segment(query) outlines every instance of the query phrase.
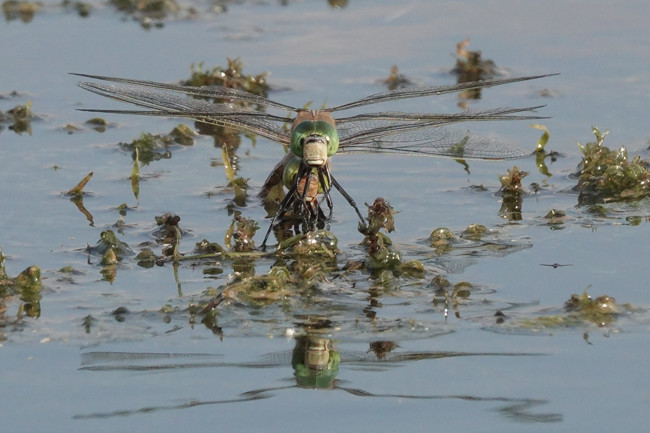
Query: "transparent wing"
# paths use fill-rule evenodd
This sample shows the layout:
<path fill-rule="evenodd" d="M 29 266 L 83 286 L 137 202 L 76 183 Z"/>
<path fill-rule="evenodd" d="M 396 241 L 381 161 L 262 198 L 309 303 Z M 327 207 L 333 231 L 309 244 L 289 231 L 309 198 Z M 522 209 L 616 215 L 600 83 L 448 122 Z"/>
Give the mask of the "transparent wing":
<path fill-rule="evenodd" d="M 411 155 L 473 159 L 514 159 L 529 156 L 532 152 L 515 145 L 463 131 L 449 130 L 445 125 L 467 121 L 510 120 L 539 119 L 540 116 L 512 114 L 534 110 L 540 107 L 506 108 L 477 112 L 466 112 L 454 114 L 419 114 L 386 112 L 355 116 L 337 120 L 340 140 L 340 153 L 375 152 Z"/>
<path fill-rule="evenodd" d="M 217 98 L 227 97 L 223 91 L 216 92 L 203 89 L 203 91 L 190 93 L 190 88 L 184 86 L 166 85 L 162 83 L 145 82 L 151 87 L 159 87 L 169 91 L 166 92 L 145 87 L 122 86 L 114 84 L 90 82 L 80 82 L 80 87 L 100 95 L 150 109 L 150 111 L 138 110 L 98 110 L 92 109 L 83 111 L 156 116 L 182 117 L 220 126 L 230 127 L 241 131 L 253 133 L 284 144 L 289 143 L 289 135 L 279 126 L 277 122 L 286 122 L 287 118 L 266 113 L 235 105 L 231 102 L 212 102 L 192 98 L 187 95 Z M 239 97 L 235 100 L 251 102 L 260 100 L 254 95 L 240 95 L 247 92 L 236 91 L 235 93 L 227 92 L 230 96 L 236 93 Z M 131 83 L 139 84 L 144 82 L 134 80 L 122 80 Z M 218 88 L 230 91 L 235 89 Z M 264 98 L 259 99 L 272 103 Z"/>
<path fill-rule="evenodd" d="M 395 100 L 431 96 L 457 92 L 465 90 L 486 88 L 511 83 L 532 80 L 552 76 L 558 74 L 546 74 L 540 75 L 488 80 L 447 85 L 416 88 L 409 88 L 386 92 L 374 94 L 349 103 L 328 109 L 330 112 L 345 110 L 373 104 Z"/>
<path fill-rule="evenodd" d="M 339 150 L 340 154 L 369 152 L 378 153 L 388 153 L 415 156 L 445 157 L 457 159 L 473 159 L 492 160 L 515 159 L 523 158 L 532 155 L 532 151 L 528 150 L 516 145 L 502 142 L 498 140 L 474 134 L 468 131 L 462 131 L 432 127 L 415 131 L 403 132 L 395 136 L 387 136 L 376 139 L 352 142 L 341 144 Z"/>
<path fill-rule="evenodd" d="M 196 96 L 207 98 L 222 99 L 260 105 L 270 108 L 275 108 L 287 111 L 298 111 L 298 108 L 283 104 L 242 90 L 218 86 L 204 87 L 186 86 L 142 80 L 95 75 L 72 73 L 74 75 L 94 79 L 130 85 L 132 86 L 154 88 Z"/>

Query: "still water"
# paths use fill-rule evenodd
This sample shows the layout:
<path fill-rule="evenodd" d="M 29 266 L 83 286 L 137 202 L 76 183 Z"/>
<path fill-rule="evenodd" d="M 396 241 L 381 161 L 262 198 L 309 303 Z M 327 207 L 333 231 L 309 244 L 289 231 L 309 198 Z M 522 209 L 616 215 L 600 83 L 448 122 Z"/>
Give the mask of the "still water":
<path fill-rule="evenodd" d="M 0 123 L 1 198 L 0 240 L 7 274 L 13 277 L 31 265 L 41 267 L 40 318 L 25 315 L 25 300 L 16 295 L 0 300 L 3 431 L 172 431 L 215 428 L 225 431 L 284 431 L 293 424 L 317 432 L 362 429 L 377 431 L 550 431 L 647 430 L 649 298 L 647 260 L 649 200 L 607 204 L 602 208 L 579 206 L 573 174 L 581 155 L 575 143 L 593 141 L 592 125 L 611 131 L 604 144 L 647 159 L 650 40 L 647 2 L 404 2 L 352 0 L 337 8 L 324 1 L 190 2 L 161 20 L 134 19 L 106 3 L 95 2 L 88 17 L 49 1 L 27 23 L 8 14 L 0 24 L 0 111 L 31 102 L 31 131 L 18 134 Z M 170 156 L 141 165 L 138 197 L 131 186 L 132 154 L 118 143 L 130 143 L 143 132 L 167 134 L 180 120 L 106 115 L 108 126 L 102 134 L 83 123 L 92 116 L 75 108 L 126 108 L 78 89 L 70 71 L 174 82 L 189 78 L 191 65 L 204 62 L 204 70 L 240 57 L 246 74 L 269 72 L 270 98 L 292 105 L 333 106 L 386 90 L 382 81 L 394 64 L 416 85 L 452 84 L 456 44 L 467 38 L 507 76 L 560 72 L 558 77 L 484 90 L 481 99 L 468 102 L 471 109 L 541 105 L 551 137 L 547 148 L 561 153 L 555 162 L 547 161 L 550 177 L 538 171 L 533 157 L 515 163 L 530 173 L 523 185 L 541 184 L 541 190 L 524 198 L 520 221 L 500 216 L 499 176 L 513 166 L 513 162 L 470 162 L 469 171 L 453 160 L 366 155 L 334 156 L 334 174 L 361 206 L 382 195 L 397 211 L 392 239 L 405 258 L 422 261 L 424 278 L 403 277 L 383 283 L 366 272 L 338 273 L 270 305 L 233 300 L 217 306 L 216 322 L 203 323 L 193 309 L 232 280 L 238 264 L 228 259 L 209 265 L 224 272 L 205 275 L 203 262 L 142 268 L 130 255 L 107 275 L 99 257 L 85 252 L 110 228 L 137 253 L 148 246 L 158 253 L 155 217 L 171 211 L 181 217 L 183 252 L 204 239 L 222 243 L 233 218 L 229 210 L 233 194 L 223 170 L 221 152 L 210 137 L 198 136 L 192 146 L 173 146 Z M 250 197 L 240 212 L 260 223 L 259 243 L 266 227 L 265 208 L 253 197 L 284 152 L 279 144 L 243 136 L 238 151 L 238 176 L 249 179 Z M 336 194 L 333 230 L 339 240 L 338 269 L 364 258 L 355 212 Z M 605 323 L 577 319 L 566 312 L 564 302 L 586 290 L 593 296 L 607 295 L 617 299 L 621 312 Z M 533 149 L 541 133 L 524 121 L 461 126 Z M 447 227 L 457 235 L 474 222 L 490 230 L 480 241 L 464 240 L 451 252 L 439 255 L 426 239 L 436 227 Z M 456 112 L 460 103 L 455 94 L 400 102 L 384 109 L 418 112 Z M 452 284 L 471 283 L 471 295 L 444 303 L 431 280 L 440 274 Z M 91 171 L 95 174 L 84 190 L 83 211 L 64 194 Z M 265 275 L 276 261 L 268 257 L 254 261 L 255 275 Z M 318 381 L 304 372 L 309 361 L 319 364 Z M 559 222 L 544 218 L 552 208 L 567 213 Z"/>

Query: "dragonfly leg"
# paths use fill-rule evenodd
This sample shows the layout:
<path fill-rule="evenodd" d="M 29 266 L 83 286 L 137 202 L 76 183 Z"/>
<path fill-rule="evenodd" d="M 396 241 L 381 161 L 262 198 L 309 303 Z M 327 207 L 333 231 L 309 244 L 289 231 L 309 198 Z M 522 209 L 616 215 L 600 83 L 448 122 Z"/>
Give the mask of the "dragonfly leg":
<path fill-rule="evenodd" d="M 306 173 L 301 171 L 297 177 L 299 183 L 304 176 L 305 180 L 302 192 L 299 197 L 299 206 L 298 213 L 301 217 L 303 221 L 303 233 L 311 230 L 314 221 L 317 217 L 317 213 L 314 209 L 313 202 L 317 197 L 313 197 L 308 203 L 307 196 L 312 178 L 311 167 L 307 167 Z"/>
<path fill-rule="evenodd" d="M 298 182 L 296 181 L 291 187 L 286 195 L 281 202 L 277 210 L 270 223 L 261 246 L 262 251 L 264 251 L 266 247 L 266 243 L 270 234 L 272 228 L 275 222 L 279 215 L 283 215 L 295 199 L 295 194 L 297 187 Z"/>
<path fill-rule="evenodd" d="M 362 225 L 365 227 L 366 223 L 354 200 L 342 187 L 330 172 L 330 177 L 332 184 L 343 196 L 348 202 L 355 210 L 360 219 Z"/>
<path fill-rule="evenodd" d="M 287 210 L 293 205 L 294 207 L 294 214 L 298 215 L 303 221 L 302 231 L 306 232 L 312 229 L 312 221 L 318 220 L 320 209 L 317 204 L 316 206 L 307 201 L 308 190 L 311 180 L 311 167 L 301 164 L 296 177 L 291 187 L 280 204 L 275 214 L 272 219 L 261 246 L 262 251 L 266 248 L 266 243 L 273 227 L 276 221 L 282 218 Z M 300 193 L 298 192 L 299 184 L 303 178 L 305 183 L 303 191 Z M 298 226 L 296 226 L 296 232 L 298 232 Z"/>
<path fill-rule="evenodd" d="M 328 168 L 318 169 L 319 182 L 323 189 L 323 195 L 325 199 L 329 209 L 329 213 L 326 221 L 327 231 L 329 231 L 331 226 L 331 222 L 333 213 L 333 203 L 330 192 L 332 183 L 331 180 L 331 174 Z"/>

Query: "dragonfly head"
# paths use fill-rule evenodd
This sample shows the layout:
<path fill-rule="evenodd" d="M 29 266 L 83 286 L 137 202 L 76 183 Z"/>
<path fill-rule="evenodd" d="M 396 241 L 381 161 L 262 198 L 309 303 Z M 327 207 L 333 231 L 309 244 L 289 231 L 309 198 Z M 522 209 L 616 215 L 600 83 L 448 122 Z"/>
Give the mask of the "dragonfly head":
<path fill-rule="evenodd" d="M 329 157 L 336 153 L 339 143 L 338 134 L 336 128 L 327 122 L 318 120 L 314 121 L 310 120 L 299 123 L 292 131 L 291 142 L 290 146 L 293 153 L 304 160 L 308 166 L 319 167 L 324 165 Z"/>

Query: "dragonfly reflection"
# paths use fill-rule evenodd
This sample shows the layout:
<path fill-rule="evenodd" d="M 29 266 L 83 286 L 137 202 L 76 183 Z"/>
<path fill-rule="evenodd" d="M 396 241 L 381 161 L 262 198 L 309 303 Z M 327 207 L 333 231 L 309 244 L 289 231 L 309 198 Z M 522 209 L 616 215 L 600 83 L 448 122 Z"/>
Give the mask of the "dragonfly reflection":
<path fill-rule="evenodd" d="M 291 364 L 294 372 L 295 384 L 251 390 L 229 399 L 213 400 L 198 400 L 184 403 L 80 415 L 74 417 L 78 419 L 131 415 L 164 410 L 176 410 L 205 405 L 235 403 L 270 398 L 277 392 L 298 388 L 338 390 L 361 397 L 412 399 L 425 400 L 452 399 L 503 403 L 501 410 L 509 417 L 525 422 L 561 422 L 562 415 L 554 413 L 531 413 L 532 408 L 547 401 L 527 398 L 489 397 L 461 394 L 418 395 L 383 393 L 375 393 L 362 389 L 345 386 L 345 381 L 336 378 L 342 363 L 377 371 L 377 367 L 397 366 L 404 362 L 455 357 L 480 356 L 534 356 L 539 354 L 491 352 L 481 353 L 436 351 L 408 352 L 392 352 L 399 347 L 396 343 L 387 341 L 371 342 L 368 352 L 338 351 L 333 341 L 319 332 L 298 336 L 293 350 L 269 353 L 252 362 L 233 363 L 220 361 L 219 355 L 196 353 L 144 353 L 122 352 L 89 352 L 82 354 L 82 370 L 97 371 L 146 371 L 228 367 L 251 368 L 270 368 L 281 367 Z"/>

